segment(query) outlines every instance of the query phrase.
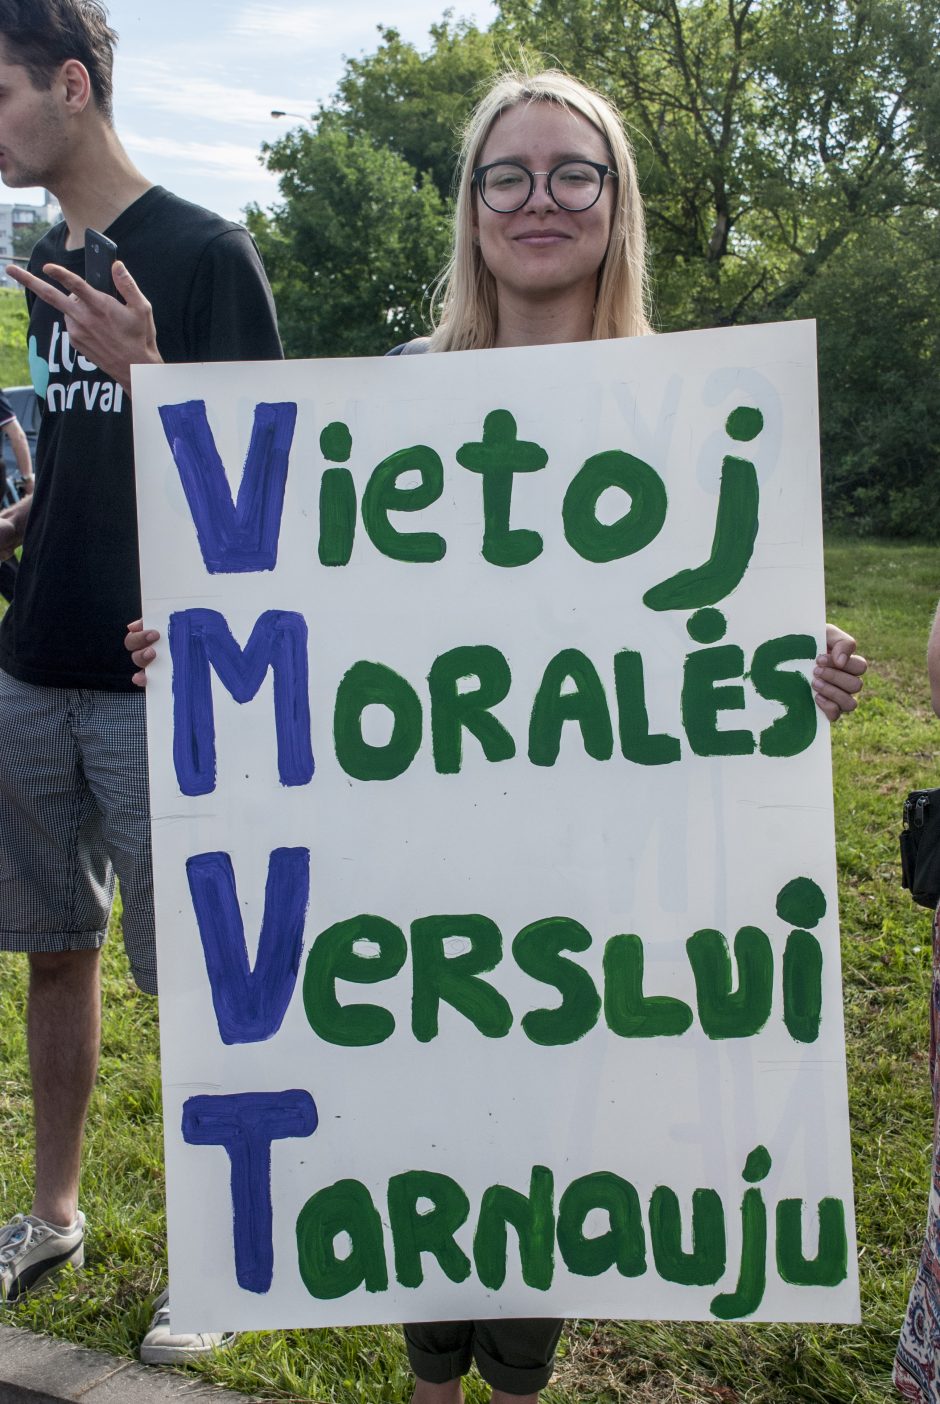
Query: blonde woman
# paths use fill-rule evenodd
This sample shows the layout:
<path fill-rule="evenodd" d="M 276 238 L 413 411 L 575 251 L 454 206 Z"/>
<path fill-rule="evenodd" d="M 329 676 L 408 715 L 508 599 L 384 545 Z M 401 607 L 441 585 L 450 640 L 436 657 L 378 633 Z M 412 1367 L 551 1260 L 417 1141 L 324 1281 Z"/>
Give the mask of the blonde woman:
<path fill-rule="evenodd" d="M 568 75 L 551 70 L 534 76 L 507 74 L 496 81 L 471 116 L 462 152 L 452 257 L 440 281 L 437 322 L 431 335 L 395 349 L 391 355 L 560 343 L 650 334 L 644 217 L 633 156 L 621 119 L 605 99 Z M 474 1362 L 492 1390 L 492 1404 L 533 1404 L 551 1376 L 560 1320 L 504 1320 L 409 1324 L 405 1329 L 408 1354 L 417 1378 L 412 1404 L 461 1404 L 461 1378 Z M 831 720 L 854 708 L 866 662 L 854 654 L 855 641 L 830 625 L 827 653 L 818 660 L 814 682 L 818 704 Z M 126 643 L 141 671 L 153 659 L 157 634 L 132 624 Z"/>

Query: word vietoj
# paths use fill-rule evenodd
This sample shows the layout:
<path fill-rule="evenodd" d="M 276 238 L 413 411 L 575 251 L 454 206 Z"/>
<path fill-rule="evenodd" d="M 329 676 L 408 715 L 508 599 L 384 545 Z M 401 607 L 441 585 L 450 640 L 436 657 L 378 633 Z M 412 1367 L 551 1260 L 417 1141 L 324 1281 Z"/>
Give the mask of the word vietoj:
<path fill-rule="evenodd" d="M 643 938 L 634 932 L 608 935 L 596 966 L 578 960 L 596 946 L 593 934 L 571 917 L 548 914 L 509 934 L 483 913 L 462 911 L 415 917 L 407 931 L 379 914 L 355 913 L 312 938 L 302 972 L 311 854 L 299 846 L 270 853 L 257 957 L 251 966 L 231 855 L 214 851 L 191 856 L 185 864 L 221 1041 L 240 1046 L 276 1036 L 298 987 L 313 1036 L 350 1049 L 408 1036 L 420 1045 L 438 1039 L 441 1007 L 448 1006 L 482 1039 L 503 1039 L 515 1026 L 529 1042 L 546 1047 L 576 1043 L 601 1024 L 617 1039 L 743 1039 L 758 1036 L 776 1013 L 795 1045 L 817 1041 L 823 1012 L 823 950 L 812 930 L 826 913 L 826 896 L 810 877 L 795 877 L 776 897 L 784 934 L 745 925 L 732 938 L 713 928 L 690 932 L 685 948 L 693 999 L 647 989 Z M 333 702 L 333 754 L 343 773 L 360 782 L 388 783 L 405 773 L 427 743 L 437 774 L 461 772 L 465 735 L 474 738 L 488 762 L 501 763 L 523 751 L 532 766 L 553 767 L 570 723 L 591 759 L 651 766 L 674 764 L 687 751 L 700 756 L 795 756 L 815 737 L 817 713 L 809 684 L 792 666 L 815 657 L 812 635 L 785 635 L 762 642 L 750 656 L 724 638 L 727 620 L 715 606 L 744 579 L 759 527 L 759 481 L 752 461 L 729 454 L 724 460 L 709 558 L 652 586 L 642 599 L 650 611 L 687 610 L 691 649 L 681 671 L 681 737 L 650 728 L 641 653 L 623 648 L 601 668 L 576 647 L 546 658 L 524 735 L 513 735 L 495 712 L 513 687 L 513 660 L 487 642 L 466 642 L 431 659 L 424 680 L 407 679 L 379 659 L 359 660 L 340 679 Z M 715 1189 L 698 1188 L 685 1210 L 673 1189 L 660 1184 L 643 1204 L 635 1185 L 603 1169 L 557 1187 L 551 1169 L 535 1165 L 527 1189 L 493 1184 L 476 1205 L 450 1176 L 417 1169 L 391 1178 L 381 1207 L 363 1182 L 348 1178 L 319 1190 L 305 1204 L 296 1224 L 299 1273 L 312 1296 L 322 1299 L 424 1283 L 429 1259 L 453 1283 L 475 1277 L 491 1291 L 505 1283 L 513 1228 L 522 1280 L 537 1291 L 550 1289 L 559 1260 L 572 1275 L 636 1277 L 652 1269 L 665 1281 L 708 1287 L 727 1273 L 726 1215 L 741 1213 L 741 1249 L 736 1286 L 711 1298 L 711 1313 L 724 1320 L 754 1313 L 764 1296 L 771 1233 L 763 1190 L 772 1157 L 760 1145 L 746 1158 L 740 1202 L 729 1210 Z M 286 786 L 306 786 L 314 777 L 306 620 L 296 611 L 265 610 L 242 645 L 216 610 L 194 607 L 172 614 L 168 632 L 173 672 L 174 766 L 183 795 L 209 795 L 217 786 L 212 674 L 238 703 L 248 703 L 272 674 L 278 778 Z M 234 502 L 202 400 L 159 409 L 209 575 L 274 569 L 297 412 L 294 403 L 257 404 L 243 476 Z M 421 512 L 442 497 L 445 471 L 440 455 L 423 444 L 395 451 L 374 468 L 360 496 L 351 472 L 352 435 L 337 421 L 322 430 L 318 559 L 323 568 L 346 569 L 359 549 L 426 568 L 444 559 L 448 542 L 436 531 L 402 529 L 391 517 Z M 309 1091 L 192 1096 L 183 1107 L 182 1133 L 188 1144 L 223 1146 L 230 1157 L 236 1279 L 245 1290 L 264 1294 L 273 1282 L 271 1159 L 274 1141 L 314 1136 L 319 1114 Z M 653 466 L 613 449 L 593 455 L 574 473 L 562 501 L 564 540 L 583 560 L 601 565 L 642 551 L 660 533 L 668 511 L 667 489 Z M 499 408 L 484 416 L 482 438 L 457 450 L 457 467 L 481 478 L 481 557 L 498 570 L 525 568 L 544 549 L 540 533 L 510 522 L 514 477 L 543 470 L 549 457 L 540 445 L 519 439 L 514 416 Z M 782 1198 L 773 1209 L 773 1255 L 781 1280 L 800 1286 L 835 1286 L 847 1276 L 847 1242 L 843 1201 L 826 1197 L 817 1206 Z M 401 1028 L 385 1004 L 349 999 L 348 987 L 410 981 L 410 1027 Z M 499 987 L 499 969 L 508 962 L 550 993 L 550 1003 L 515 1009 Z M 745 684 L 783 710 L 764 730 L 718 723 L 746 707 Z M 760 411 L 742 405 L 726 419 L 727 435 L 741 443 L 757 438 L 764 424 Z M 392 723 L 384 743 L 366 740 L 362 717 L 374 705 L 386 710 Z M 597 504 L 614 487 L 630 502 L 617 521 L 600 521 Z M 588 1232 L 596 1210 L 607 1228 Z"/>

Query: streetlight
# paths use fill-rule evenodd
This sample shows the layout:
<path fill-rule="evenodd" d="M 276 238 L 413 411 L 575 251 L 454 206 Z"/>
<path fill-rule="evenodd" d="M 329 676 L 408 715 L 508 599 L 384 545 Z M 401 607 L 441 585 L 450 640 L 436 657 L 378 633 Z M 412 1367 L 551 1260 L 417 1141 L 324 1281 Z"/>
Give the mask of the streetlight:
<path fill-rule="evenodd" d="M 313 125 L 311 117 L 299 113 L 276 109 L 272 109 L 269 115 L 273 118 L 291 117 L 297 119 L 310 125 Z"/>

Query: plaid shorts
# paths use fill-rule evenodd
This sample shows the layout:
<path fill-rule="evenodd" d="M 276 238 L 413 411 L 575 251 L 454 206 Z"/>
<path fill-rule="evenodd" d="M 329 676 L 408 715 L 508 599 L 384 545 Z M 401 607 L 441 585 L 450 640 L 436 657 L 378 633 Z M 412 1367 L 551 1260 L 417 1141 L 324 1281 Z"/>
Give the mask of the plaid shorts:
<path fill-rule="evenodd" d="M 153 909 L 144 693 L 35 686 L 0 672 L 0 950 L 40 953 L 99 948 L 104 941 L 117 877 L 122 891 L 124 941 L 134 980 L 143 991 L 156 994 L 156 959 Z"/>

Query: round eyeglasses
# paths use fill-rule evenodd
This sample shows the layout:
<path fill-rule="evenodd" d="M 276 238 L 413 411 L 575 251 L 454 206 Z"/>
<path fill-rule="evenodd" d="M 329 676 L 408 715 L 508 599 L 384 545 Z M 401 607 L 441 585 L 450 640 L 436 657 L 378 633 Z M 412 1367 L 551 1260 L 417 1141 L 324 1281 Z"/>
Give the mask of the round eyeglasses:
<path fill-rule="evenodd" d="M 487 207 L 497 213 L 512 213 L 522 208 L 533 194 L 537 177 L 545 176 L 549 196 L 559 207 L 571 212 L 582 212 L 596 204 L 602 193 L 605 177 L 617 178 L 617 172 L 605 164 L 584 160 L 569 160 L 557 164 L 546 172 L 533 172 L 521 163 L 510 161 L 495 162 L 474 169 L 472 179 Z"/>

